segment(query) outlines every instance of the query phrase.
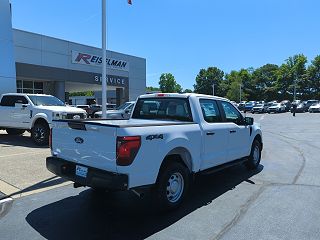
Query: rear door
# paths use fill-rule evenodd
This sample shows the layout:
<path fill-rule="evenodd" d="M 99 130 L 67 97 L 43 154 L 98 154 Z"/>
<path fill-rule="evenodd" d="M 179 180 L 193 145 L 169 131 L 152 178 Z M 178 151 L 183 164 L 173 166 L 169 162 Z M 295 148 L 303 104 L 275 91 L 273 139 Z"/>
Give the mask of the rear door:
<path fill-rule="evenodd" d="M 60 158 L 74 162 L 83 165 L 97 168 L 113 172 L 117 172 L 116 165 L 116 148 L 117 128 L 109 126 L 95 125 L 87 123 L 73 123 L 54 121 L 54 127 L 52 131 L 52 148 L 53 154 Z"/>
<path fill-rule="evenodd" d="M 220 101 L 221 107 L 223 111 L 223 121 L 227 127 L 227 133 L 228 137 L 227 144 L 227 150 L 228 152 L 227 157 L 227 161 L 232 161 L 244 157 L 248 156 L 251 147 L 249 142 L 250 136 L 250 126 L 245 126 L 243 117 L 241 113 L 230 103 L 226 101 Z"/>
<path fill-rule="evenodd" d="M 222 117 L 216 100 L 211 99 L 199 99 L 201 109 L 202 113 L 201 115 L 203 119 L 202 123 L 203 141 L 203 147 L 202 162 L 200 168 L 202 170 L 216 166 L 224 163 L 227 159 L 227 151 L 228 129 L 226 125 L 222 121 Z"/>

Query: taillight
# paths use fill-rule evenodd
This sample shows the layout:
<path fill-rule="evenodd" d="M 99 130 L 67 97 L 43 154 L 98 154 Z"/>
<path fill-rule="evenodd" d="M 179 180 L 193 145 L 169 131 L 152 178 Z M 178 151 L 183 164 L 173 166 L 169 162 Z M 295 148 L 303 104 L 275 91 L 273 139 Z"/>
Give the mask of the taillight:
<path fill-rule="evenodd" d="M 129 136 L 125 137 L 117 137 L 117 147 L 116 151 L 117 157 L 116 161 L 118 166 L 127 166 L 131 164 L 136 156 L 138 152 L 141 145 L 141 137 L 139 136 Z"/>
<path fill-rule="evenodd" d="M 49 146 L 52 151 L 52 128 L 50 129 L 49 140 Z"/>

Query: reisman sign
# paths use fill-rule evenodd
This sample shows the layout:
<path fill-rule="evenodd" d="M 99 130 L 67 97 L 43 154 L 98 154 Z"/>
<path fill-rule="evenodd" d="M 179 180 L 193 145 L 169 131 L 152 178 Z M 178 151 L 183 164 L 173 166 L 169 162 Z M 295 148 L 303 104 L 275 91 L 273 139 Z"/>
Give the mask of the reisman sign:
<path fill-rule="evenodd" d="M 80 52 L 72 50 L 72 63 L 77 64 L 89 65 L 94 66 L 101 66 L 102 62 L 102 57 L 98 55 L 90 54 L 82 52 Z M 129 71 L 129 64 L 127 61 L 111 58 L 106 58 L 107 68 L 115 69 L 125 71 Z"/>

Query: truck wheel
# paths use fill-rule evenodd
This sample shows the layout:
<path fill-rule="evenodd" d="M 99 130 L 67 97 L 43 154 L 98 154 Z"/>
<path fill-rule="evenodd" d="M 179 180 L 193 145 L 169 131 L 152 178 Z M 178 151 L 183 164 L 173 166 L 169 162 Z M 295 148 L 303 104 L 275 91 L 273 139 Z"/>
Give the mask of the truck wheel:
<path fill-rule="evenodd" d="M 7 134 L 12 135 L 22 135 L 25 131 L 26 130 L 16 129 L 8 128 L 10 129 L 6 129 Z"/>
<path fill-rule="evenodd" d="M 36 123 L 31 130 L 31 137 L 35 144 L 40 146 L 47 145 L 49 141 L 49 134 L 50 130 L 48 125 L 44 123 L 40 122 L 41 123 Z"/>
<path fill-rule="evenodd" d="M 190 178 L 189 170 L 185 166 L 180 163 L 176 162 L 172 162 L 164 167 L 161 171 L 157 181 L 155 192 L 155 199 L 157 203 L 161 208 L 163 210 L 168 210 L 173 209 L 179 206 L 183 201 L 187 193 L 189 186 Z"/>
<path fill-rule="evenodd" d="M 261 145 L 259 141 L 255 139 L 252 145 L 251 152 L 247 162 L 245 162 L 245 167 L 246 165 L 247 169 L 251 170 L 255 169 L 259 166 L 261 158 Z"/>

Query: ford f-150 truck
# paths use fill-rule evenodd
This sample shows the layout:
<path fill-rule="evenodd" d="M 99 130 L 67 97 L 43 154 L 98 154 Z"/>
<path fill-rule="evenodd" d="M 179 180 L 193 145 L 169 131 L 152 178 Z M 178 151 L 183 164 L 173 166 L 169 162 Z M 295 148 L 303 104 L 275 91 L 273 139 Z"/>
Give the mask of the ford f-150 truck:
<path fill-rule="evenodd" d="M 34 142 L 38 145 L 44 145 L 48 144 L 50 130 L 53 119 L 82 119 L 86 118 L 86 111 L 78 108 L 66 106 L 62 101 L 55 97 L 50 95 L 40 94 L 7 93 L 9 94 L 3 94 L 0 99 L 0 129 L 5 129 L 9 135 L 21 135 L 27 130 L 31 132 L 31 136 Z"/>
<path fill-rule="evenodd" d="M 52 156 L 47 158 L 46 163 L 47 169 L 59 176 L 74 182 L 74 186 L 89 186 L 95 189 L 120 190 L 131 190 L 140 194 L 143 188 L 151 186 L 158 202 L 163 207 L 169 209 L 179 206 L 185 197 L 193 175 L 205 171 L 206 173 L 222 169 L 243 162 L 248 169 L 256 169 L 260 163 L 261 151 L 263 146 L 262 135 L 259 125 L 253 123 L 253 118 L 243 116 L 239 111 L 229 100 L 218 97 L 196 94 L 159 94 L 141 95 L 137 100 L 129 120 L 89 120 L 79 121 L 59 120 L 55 121 L 51 136 L 52 140 L 51 148 Z"/>

